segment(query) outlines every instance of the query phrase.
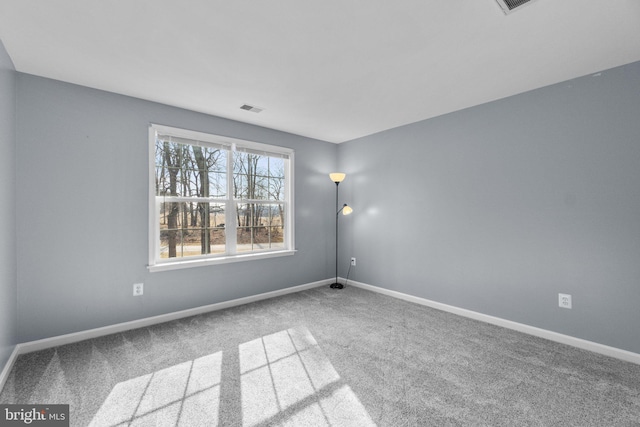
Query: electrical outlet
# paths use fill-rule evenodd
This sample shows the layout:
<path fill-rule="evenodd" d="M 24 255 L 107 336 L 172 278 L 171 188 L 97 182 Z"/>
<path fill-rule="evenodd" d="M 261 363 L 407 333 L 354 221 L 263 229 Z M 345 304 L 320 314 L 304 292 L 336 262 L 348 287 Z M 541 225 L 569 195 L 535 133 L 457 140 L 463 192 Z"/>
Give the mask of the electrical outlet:
<path fill-rule="evenodd" d="M 134 283 L 133 286 L 133 296 L 139 296 L 143 295 L 143 288 L 144 284 L 142 283 Z"/>
<path fill-rule="evenodd" d="M 571 295 L 567 294 L 564 294 L 560 293 L 559 296 L 559 307 L 564 308 L 571 309 L 572 307 L 572 299 Z"/>
<path fill-rule="evenodd" d="M 356 259 L 357 258 L 353 257 L 351 259 L 351 266 L 356 266 Z"/>

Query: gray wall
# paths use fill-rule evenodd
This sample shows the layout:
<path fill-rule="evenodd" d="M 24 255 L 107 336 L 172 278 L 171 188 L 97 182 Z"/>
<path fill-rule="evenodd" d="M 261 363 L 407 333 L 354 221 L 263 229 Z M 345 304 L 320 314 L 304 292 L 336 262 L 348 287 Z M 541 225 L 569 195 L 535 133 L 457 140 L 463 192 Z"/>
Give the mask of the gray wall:
<path fill-rule="evenodd" d="M 349 256 L 357 256 L 357 267 L 350 272 L 354 280 L 451 305 L 640 353 L 640 132 L 640 62 L 577 79 L 341 144 L 337 153 L 341 169 L 350 175 L 340 187 L 345 200 L 353 205 L 356 213 L 343 222 L 341 276 L 346 272 Z M 559 292 L 573 294 L 573 310 L 558 308 Z"/>
<path fill-rule="evenodd" d="M 59 335 L 262 293 L 325 279 L 333 274 L 332 248 L 334 243 L 332 231 L 333 189 L 325 174 L 336 167 L 338 147 L 332 144 L 132 98 L 19 73 L 17 80 L 17 227 L 18 285 L 20 292 L 18 310 L 18 333 L 20 342 Z M 164 272 L 149 273 L 146 267 L 148 260 L 148 123 L 156 123 L 293 148 L 295 152 L 296 254 L 288 257 Z M 144 296 L 133 298 L 131 285 L 136 282 L 145 282 Z"/>
<path fill-rule="evenodd" d="M 1 41 L 0 42 L 0 153 L 0 201 L 0 265 L 0 372 L 4 366 L 16 344 L 16 325 L 17 281 L 16 258 L 16 235 L 15 231 L 16 219 L 15 202 L 16 198 L 15 141 L 15 69 Z"/>
<path fill-rule="evenodd" d="M 341 144 L 336 145 L 132 98 L 18 73 L 16 93 L 13 87 L 14 72 L 6 52 L 0 50 L 0 90 L 11 94 L 0 101 L 1 141 L 7 155 L 1 157 L 2 196 L 17 203 L 17 220 L 9 202 L 2 206 L 2 308 L 2 356 L 5 360 L 13 344 L 238 298 L 333 277 L 333 188 L 325 173 L 340 168 L 349 175 L 340 188 L 341 200 L 354 206 L 356 214 L 341 218 L 341 276 L 345 276 L 350 255 L 359 259 L 349 278 L 370 284 L 640 353 L 640 310 L 640 140 L 640 62 L 629 65 Z M 147 125 L 152 122 L 295 148 L 296 152 L 296 256 L 158 273 L 147 272 Z M 574 308 L 566 311 L 557 307 L 558 292 L 573 294 Z M 145 282 L 145 296 L 132 298 L 132 283 Z M 13 118 L 17 114 L 17 168 L 13 162 L 14 139 Z M 16 251 L 19 298 L 16 329 Z M 17 93 L 17 112 L 9 101 Z M 15 218 L 18 240 L 11 229 Z"/>

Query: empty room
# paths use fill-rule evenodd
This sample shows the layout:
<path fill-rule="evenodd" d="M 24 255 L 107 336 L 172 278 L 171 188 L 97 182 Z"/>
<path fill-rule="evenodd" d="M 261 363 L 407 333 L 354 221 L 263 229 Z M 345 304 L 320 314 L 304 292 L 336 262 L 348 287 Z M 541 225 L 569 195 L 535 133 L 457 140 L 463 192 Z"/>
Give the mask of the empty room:
<path fill-rule="evenodd" d="M 0 426 L 636 426 L 640 423 L 640 2 L 636 0 L 293 1 L 147 0 L 0 0 L 0 349 Z"/>

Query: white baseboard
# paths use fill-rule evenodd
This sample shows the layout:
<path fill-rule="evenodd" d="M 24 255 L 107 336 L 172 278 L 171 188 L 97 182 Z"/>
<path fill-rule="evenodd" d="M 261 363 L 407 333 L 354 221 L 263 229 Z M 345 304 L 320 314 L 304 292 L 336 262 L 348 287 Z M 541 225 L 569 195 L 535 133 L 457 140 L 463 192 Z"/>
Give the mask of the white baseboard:
<path fill-rule="evenodd" d="M 418 297 L 387 289 L 374 286 L 367 284 L 349 280 L 347 284 L 360 288 L 429 307 L 487 323 L 518 331 L 524 333 L 593 352 L 636 364 L 640 364 L 640 354 L 578 338 L 531 326 L 524 324 L 468 310 Z M 344 283 L 344 278 L 340 280 Z"/>
<path fill-rule="evenodd" d="M 302 291 L 333 283 L 333 278 L 319 281 L 269 292 L 236 299 L 180 311 L 107 326 L 23 343 L 17 344 L 0 375 L 0 391 L 4 385 L 18 355 L 46 349 L 121 332 L 133 329 L 140 328 L 188 317 L 233 307 L 271 298 Z"/>
<path fill-rule="evenodd" d="M 19 355 L 54 347 L 121 332 L 224 309 L 297 292 L 334 283 L 334 278 L 320 281 L 214 304 L 117 324 L 69 334 L 28 342 L 17 344 L 14 349 L 0 374 L 0 389 L 1 391 L 16 360 Z M 640 365 L 640 354 L 562 334 L 453 306 L 355 281 L 349 279 L 348 284 L 360 288 L 469 318 L 568 345 Z M 339 278 L 339 282 L 345 283 L 345 278 Z"/>
<path fill-rule="evenodd" d="M 17 345 L 15 345 L 13 350 L 11 354 L 4 367 L 0 373 L 0 392 L 3 389 L 10 372 L 19 354 L 19 349 Z"/>

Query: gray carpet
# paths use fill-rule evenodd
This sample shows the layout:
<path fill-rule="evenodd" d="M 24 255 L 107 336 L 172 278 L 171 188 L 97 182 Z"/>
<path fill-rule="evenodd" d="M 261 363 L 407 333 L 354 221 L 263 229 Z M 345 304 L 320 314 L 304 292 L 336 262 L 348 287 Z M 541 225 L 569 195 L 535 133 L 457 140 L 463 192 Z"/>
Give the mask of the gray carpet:
<path fill-rule="evenodd" d="M 640 366 L 628 363 L 352 287 L 337 291 L 324 287 L 238 307 L 23 355 L 19 357 L 0 396 L 1 403 L 70 403 L 72 426 L 180 425 L 191 426 L 370 426 L 640 426 Z"/>

